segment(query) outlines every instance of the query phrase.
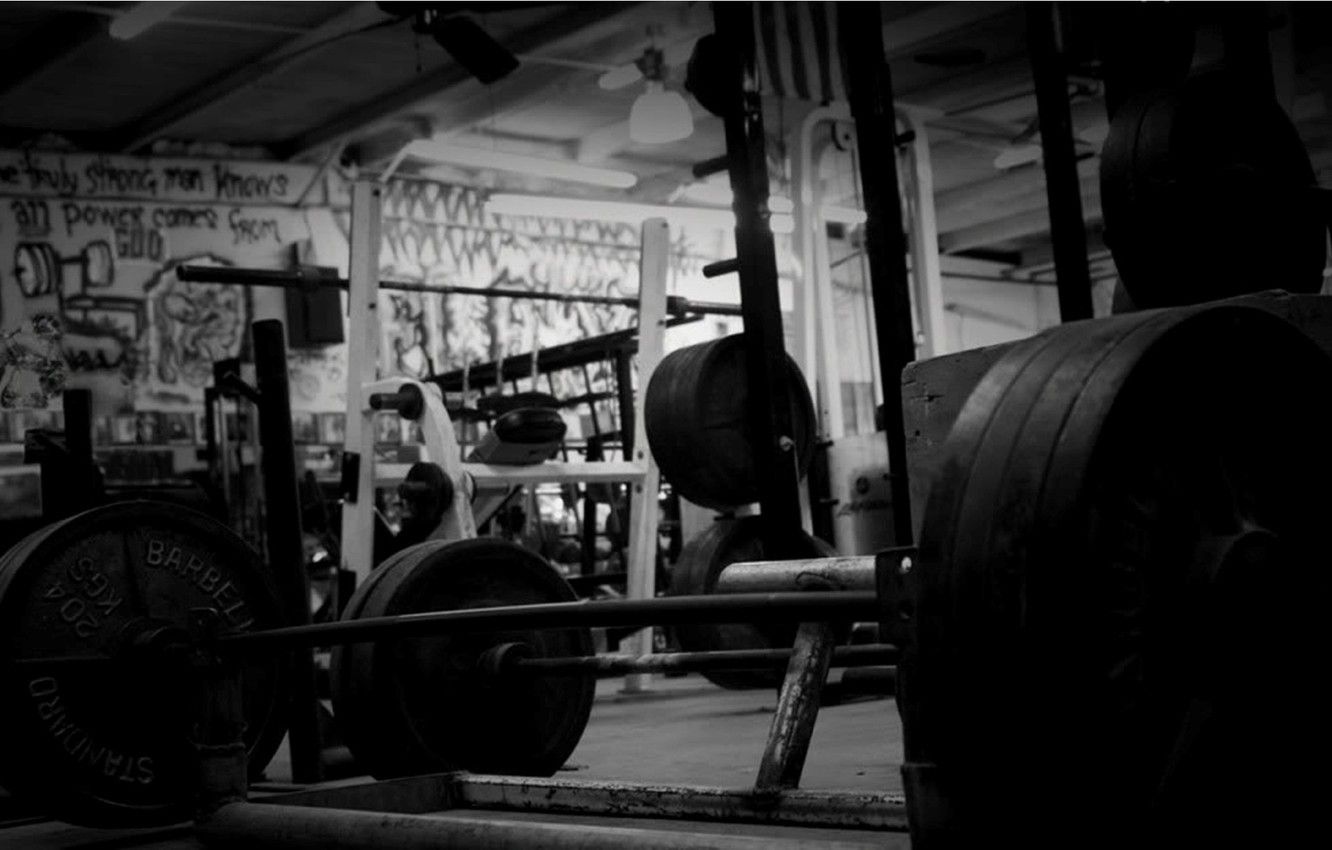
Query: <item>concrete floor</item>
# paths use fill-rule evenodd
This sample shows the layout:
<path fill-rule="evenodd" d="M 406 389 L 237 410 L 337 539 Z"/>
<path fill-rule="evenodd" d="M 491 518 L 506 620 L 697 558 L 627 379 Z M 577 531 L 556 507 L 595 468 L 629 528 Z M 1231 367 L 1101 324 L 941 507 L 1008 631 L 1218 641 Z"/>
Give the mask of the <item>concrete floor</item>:
<path fill-rule="evenodd" d="M 579 746 L 558 777 L 737 787 L 752 785 L 776 702 L 772 691 L 725 691 L 696 676 L 675 678 L 653 677 L 651 693 L 636 696 L 620 693 L 624 680 L 601 680 L 591 720 Z M 887 791 L 901 791 L 902 734 L 895 703 L 890 699 L 873 699 L 823 707 L 813 736 L 802 783 L 803 788 Z M 0 828 L 0 848 L 142 848 L 154 850 L 200 847 L 187 827 L 133 833 L 80 829 L 41 821 Z M 847 836 L 833 831 L 738 825 L 613 820 L 604 818 L 542 816 L 565 823 L 617 823 L 682 832 L 738 833 L 819 839 Z M 268 780 L 275 784 L 290 780 L 289 760 L 284 746 L 267 771 Z M 908 847 L 905 834 L 858 834 L 872 846 Z M 534 817 L 515 814 L 513 819 L 524 820 Z"/>

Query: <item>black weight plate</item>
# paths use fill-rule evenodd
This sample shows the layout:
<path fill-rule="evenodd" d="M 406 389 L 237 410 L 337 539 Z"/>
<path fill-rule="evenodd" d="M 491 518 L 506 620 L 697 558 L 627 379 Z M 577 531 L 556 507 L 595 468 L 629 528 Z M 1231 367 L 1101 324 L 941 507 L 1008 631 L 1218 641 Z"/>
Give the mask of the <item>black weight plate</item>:
<path fill-rule="evenodd" d="M 1101 156 L 1101 192 L 1107 240 L 1125 288 L 1138 308 L 1187 305 L 1274 288 L 1313 293 L 1321 290 L 1327 225 L 1313 190 L 1317 182 L 1309 158 L 1296 129 L 1274 98 L 1240 83 L 1227 72 L 1213 72 L 1131 98 L 1115 114 Z"/>
<path fill-rule="evenodd" d="M 720 510 L 760 500 L 760 484 L 753 442 L 747 422 L 748 388 L 742 333 L 673 351 L 661 360 L 650 378 L 645 400 L 645 429 L 653 455 L 663 475 L 677 493 L 696 504 Z M 809 389 L 794 360 L 787 356 L 787 386 L 791 401 L 792 438 L 800 475 L 805 475 L 812 455 L 817 424 Z"/>
<path fill-rule="evenodd" d="M 593 644 L 589 630 L 519 631 L 417 638 L 341 647 L 333 654 L 334 709 L 356 761 L 378 778 L 458 769 L 497 774 L 551 775 L 564 763 L 579 741 L 590 713 L 595 683 L 591 678 L 557 677 L 494 680 L 476 670 L 476 663 L 485 650 L 499 643 L 523 642 L 539 657 L 592 654 Z M 350 616 L 364 618 L 430 611 L 575 600 L 576 596 L 561 576 L 538 555 L 501 539 L 481 538 L 447 543 L 432 541 L 408 548 L 384 563 L 347 611 Z"/>
<path fill-rule="evenodd" d="M 0 572 L 0 734 L 0 779 L 13 793 L 34 796 L 48 813 L 73 823 L 98 826 L 130 826 L 175 822 L 191 817 L 197 773 L 189 740 L 190 692 L 179 671 L 127 660 L 124 654 L 126 639 L 147 622 L 185 626 L 190 608 L 216 607 L 230 630 L 250 630 L 282 626 L 281 607 L 257 555 L 225 526 L 192 511 L 155 502 L 121 502 L 79 514 L 30 536 L 5 554 Z M 256 775 L 267 764 L 285 732 L 285 661 L 272 657 L 248 662 L 243 669 L 245 734 L 251 771 Z M 104 660 L 75 664 L 58 661 L 69 656 Z"/>
<path fill-rule="evenodd" d="M 1332 410 L 1321 397 L 1332 390 L 1332 362 L 1298 330 L 1268 313 L 1236 306 L 1148 312 L 1062 326 L 1019 345 L 997 363 L 969 398 L 944 449 L 946 457 L 928 500 L 920 542 L 915 642 L 900 668 L 907 764 L 937 765 L 936 788 L 947 789 L 955 808 L 943 828 L 959 846 L 1012 841 L 1044 847 L 1069 840 L 1099 846 L 1200 846 L 1258 837 L 1316 813 L 1329 785 L 1300 766 L 1332 756 L 1327 725 L 1319 714 L 1317 670 L 1331 648 L 1323 614 L 1329 602 L 1327 516 L 1331 515 Z M 1243 540 L 1223 559 L 1224 540 Z"/>
<path fill-rule="evenodd" d="M 373 723 L 373 705 L 367 705 L 371 696 L 364 687 L 358 689 L 353 679 L 370 664 L 373 650 L 362 643 L 333 646 L 330 658 L 330 685 L 335 720 L 345 739 L 349 729 L 363 728 Z M 344 608 L 341 620 L 358 620 L 361 611 L 379 583 L 389 574 L 409 570 L 439 544 L 434 540 L 407 547 L 395 553 L 376 567 L 356 589 Z"/>
<path fill-rule="evenodd" d="M 723 569 L 729 564 L 744 561 L 766 560 L 761 535 L 761 519 L 755 515 L 732 520 L 718 521 L 683 547 L 672 574 L 669 596 L 705 595 L 712 592 Z M 780 625 L 745 623 L 697 623 L 674 626 L 676 638 L 682 650 L 691 652 L 786 648 L 793 646 L 797 626 L 793 623 Z M 729 689 L 773 688 L 782 683 L 784 671 L 777 669 L 703 671 L 702 675 L 715 684 Z M 836 554 L 831 546 L 809 535 L 802 535 L 804 551 L 782 553 L 786 557 L 824 557 Z"/>

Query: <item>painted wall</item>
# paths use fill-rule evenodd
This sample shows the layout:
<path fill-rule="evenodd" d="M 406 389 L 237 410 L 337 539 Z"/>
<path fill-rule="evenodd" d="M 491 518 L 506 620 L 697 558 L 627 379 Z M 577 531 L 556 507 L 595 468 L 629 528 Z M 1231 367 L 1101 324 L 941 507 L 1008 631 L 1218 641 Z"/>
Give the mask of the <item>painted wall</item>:
<path fill-rule="evenodd" d="M 313 167 L 217 160 L 146 158 L 51 152 L 0 151 L 0 410 L 54 409 L 64 387 L 91 388 L 96 416 L 122 432 L 134 415 L 169 414 L 178 431 L 185 415 L 199 412 L 215 359 L 247 354 L 249 323 L 258 318 L 286 318 L 282 290 L 184 283 L 174 273 L 181 263 L 288 269 L 297 261 L 347 269 L 351 187 L 339 174 L 318 175 Z M 627 296 L 638 292 L 638 225 L 489 215 L 476 189 L 416 180 L 394 180 L 384 192 L 380 276 L 429 283 Z M 386 292 L 381 293 L 381 373 L 421 376 L 632 326 L 630 308 Z M 725 301 L 738 298 L 735 279 L 705 280 L 702 265 L 733 253 L 730 234 L 706 228 L 676 228 L 673 237 L 669 291 L 689 297 Z M 340 412 L 345 404 L 346 346 L 340 345 L 291 352 L 293 409 L 308 412 Z M 671 348 L 739 330 L 739 319 L 713 318 L 668 333 Z M 556 393 L 581 393 L 590 389 L 578 374 L 558 378 Z M 592 389 L 605 389 L 608 375 L 594 369 Z M 122 433 L 107 442 L 127 442 Z"/>
<path fill-rule="evenodd" d="M 406 179 L 392 181 L 383 194 L 381 278 L 430 284 L 517 289 L 545 292 L 634 297 L 638 296 L 639 226 L 627 223 L 494 215 L 484 211 L 481 193 L 469 187 Z M 441 295 L 384 291 L 381 295 L 381 373 L 418 376 L 524 354 L 540 348 L 631 327 L 636 320 L 632 308 L 460 295 Z M 702 265 L 729 254 L 730 236 L 714 229 L 673 227 L 668 291 L 691 298 L 735 299 L 735 284 L 706 281 L 701 274 Z M 335 197 L 331 208 L 311 211 L 313 261 L 347 271 L 350 220 L 342 197 Z M 716 335 L 717 323 L 706 321 L 670 334 L 672 347 Z M 573 395 L 588 391 L 579 374 L 566 373 L 555 376 L 556 394 Z M 606 380 L 603 370 L 594 370 L 594 383 Z M 722 324 L 739 330 L 738 320 Z"/>
<path fill-rule="evenodd" d="M 181 263 L 277 267 L 286 265 L 292 246 L 311 237 L 304 211 L 292 206 L 316 177 L 311 168 L 270 164 L 9 151 L 0 153 L 0 408 L 45 408 L 68 386 L 92 389 L 96 415 L 149 410 L 174 411 L 199 409 L 214 359 L 236 355 L 244 349 L 249 321 L 280 309 L 280 297 L 269 291 L 182 283 L 173 271 Z"/>

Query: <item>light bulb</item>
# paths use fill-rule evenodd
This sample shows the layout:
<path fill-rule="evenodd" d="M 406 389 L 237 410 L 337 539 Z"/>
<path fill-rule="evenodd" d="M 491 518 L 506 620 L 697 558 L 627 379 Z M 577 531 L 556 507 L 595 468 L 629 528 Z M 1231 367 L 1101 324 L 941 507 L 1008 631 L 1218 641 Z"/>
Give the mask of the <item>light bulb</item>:
<path fill-rule="evenodd" d="M 644 93 L 637 98 L 632 107 L 629 120 L 630 137 L 635 142 L 643 144 L 661 144 L 681 140 L 691 135 L 693 131 L 692 114 L 686 101 L 679 93 L 665 89 L 660 81 L 650 80 Z"/>

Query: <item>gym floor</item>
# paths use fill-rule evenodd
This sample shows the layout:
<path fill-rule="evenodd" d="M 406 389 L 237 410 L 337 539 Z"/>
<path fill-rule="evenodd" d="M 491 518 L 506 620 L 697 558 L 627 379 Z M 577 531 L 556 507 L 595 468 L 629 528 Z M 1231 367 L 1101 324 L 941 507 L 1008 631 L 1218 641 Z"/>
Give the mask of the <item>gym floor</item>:
<path fill-rule="evenodd" d="M 649 694 L 623 695 L 623 679 L 602 679 L 589 725 L 577 750 L 558 777 L 734 787 L 752 786 L 774 709 L 776 694 L 769 691 L 728 691 L 717 688 L 695 674 L 677 678 L 654 677 Z M 805 789 L 901 791 L 902 730 L 896 706 L 892 699 L 862 699 L 822 708 L 814 731 L 802 783 Z M 150 848 L 154 850 L 202 847 L 185 828 L 137 832 L 82 829 L 46 820 L 0 828 L 0 847 L 46 848 Z M 632 825 L 673 830 L 849 840 L 845 831 L 634 819 Z M 284 746 L 267 769 L 268 780 L 273 784 L 290 781 L 290 766 Z M 868 846 L 909 848 L 906 834 L 861 834 Z M 622 819 L 541 815 L 540 819 L 568 823 L 627 823 Z M 524 819 L 538 816 L 505 813 L 505 818 Z M 485 818 L 492 814 L 478 811 L 469 813 Z"/>

